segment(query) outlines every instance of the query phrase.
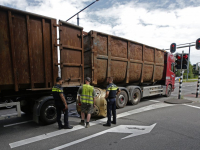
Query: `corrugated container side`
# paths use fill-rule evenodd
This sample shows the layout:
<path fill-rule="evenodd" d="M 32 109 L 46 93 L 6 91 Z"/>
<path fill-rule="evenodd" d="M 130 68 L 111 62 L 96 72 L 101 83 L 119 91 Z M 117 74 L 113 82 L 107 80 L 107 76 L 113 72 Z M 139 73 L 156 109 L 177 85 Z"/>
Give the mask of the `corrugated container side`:
<path fill-rule="evenodd" d="M 114 77 L 114 83 L 127 85 L 128 84 L 152 83 L 161 80 L 163 75 L 164 65 L 164 51 L 139 43 L 118 37 L 98 32 L 94 31 L 90 31 L 87 36 L 84 37 L 85 44 L 84 48 L 85 52 L 85 66 L 85 75 L 92 77 L 92 84 L 97 86 L 106 83 L 106 78 L 110 76 Z"/>
<path fill-rule="evenodd" d="M 55 79 L 58 73 L 57 68 L 55 64 L 57 60 L 57 50 L 55 46 L 57 41 L 56 37 L 57 37 L 56 29 L 53 24 L 56 24 L 56 20 L 54 19 L 25 12 L 0 6 L 0 23 L 1 25 L 0 32 L 0 88 L 1 90 L 8 89 L 17 91 L 21 89 L 51 88 L 55 81 Z"/>
<path fill-rule="evenodd" d="M 84 47 L 83 40 L 83 28 L 60 20 L 59 22 L 60 26 L 59 30 L 60 40 L 60 56 L 61 60 L 60 61 L 61 69 L 61 73 L 62 79 L 66 82 L 62 85 L 66 87 L 69 86 L 73 86 L 80 85 L 83 83 L 84 71 L 84 64 L 83 45 Z"/>

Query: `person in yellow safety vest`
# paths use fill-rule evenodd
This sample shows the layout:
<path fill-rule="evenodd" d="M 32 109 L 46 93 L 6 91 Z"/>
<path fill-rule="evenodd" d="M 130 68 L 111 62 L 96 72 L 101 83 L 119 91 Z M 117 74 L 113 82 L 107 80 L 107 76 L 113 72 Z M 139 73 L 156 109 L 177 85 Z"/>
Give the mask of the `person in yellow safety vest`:
<path fill-rule="evenodd" d="M 85 126 L 85 114 L 87 114 L 86 128 L 88 128 L 90 126 L 89 123 L 91 116 L 91 115 L 93 112 L 95 105 L 95 98 L 96 94 L 93 86 L 90 85 L 91 79 L 88 77 L 86 77 L 85 80 L 85 84 L 79 88 L 78 93 L 78 101 L 79 105 L 81 102 L 81 122 L 78 124 Z"/>

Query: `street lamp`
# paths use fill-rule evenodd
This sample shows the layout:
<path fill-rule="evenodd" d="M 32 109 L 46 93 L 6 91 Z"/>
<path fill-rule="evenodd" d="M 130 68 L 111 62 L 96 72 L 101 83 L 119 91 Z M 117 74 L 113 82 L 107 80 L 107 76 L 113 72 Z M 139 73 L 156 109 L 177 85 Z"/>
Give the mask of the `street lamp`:
<path fill-rule="evenodd" d="M 77 24 L 79 27 L 79 13 L 86 9 L 87 8 L 92 5 L 96 2 L 100 0 L 96 0 L 84 8 L 74 15 L 65 21 L 68 21 L 73 18 L 73 17 L 77 15 Z"/>

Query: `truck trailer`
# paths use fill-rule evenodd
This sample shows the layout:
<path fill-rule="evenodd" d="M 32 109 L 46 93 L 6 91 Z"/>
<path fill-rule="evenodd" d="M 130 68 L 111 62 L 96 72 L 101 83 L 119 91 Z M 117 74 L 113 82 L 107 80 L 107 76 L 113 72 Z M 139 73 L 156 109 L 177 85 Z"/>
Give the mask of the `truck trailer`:
<path fill-rule="evenodd" d="M 139 103 L 140 99 L 144 97 L 156 95 L 162 95 L 169 96 L 174 89 L 175 78 L 174 69 L 174 58 L 172 54 L 159 49 L 119 37 L 95 31 L 84 32 L 83 28 L 66 22 L 61 20 L 57 21 L 56 19 L 2 6 L 0 6 L 0 23 L 1 25 L 0 32 L 0 97 L 1 101 L 17 101 L 9 104 L 5 103 L 0 105 L 0 107 L 7 106 L 16 105 L 18 110 L 17 116 L 20 116 L 21 109 L 25 113 L 33 115 L 33 120 L 38 123 L 41 121 L 47 124 L 56 122 L 56 110 L 52 94 L 51 89 L 55 83 L 59 68 L 61 71 L 61 76 L 64 81 L 64 93 L 68 103 L 76 101 L 78 88 L 84 83 L 84 77 L 91 77 L 92 81 L 91 83 L 95 88 L 97 95 L 95 110 L 92 116 L 107 116 L 105 95 L 106 79 L 111 76 L 114 78 L 114 82 L 122 91 L 117 95 L 116 104 L 118 108 L 124 108 L 128 102 L 133 105 Z M 5 116 L 0 119 L 12 118 L 10 116 Z M 80 112 L 80 106 L 77 105 L 78 112 Z M 59 31 L 59 37 L 57 34 Z"/>

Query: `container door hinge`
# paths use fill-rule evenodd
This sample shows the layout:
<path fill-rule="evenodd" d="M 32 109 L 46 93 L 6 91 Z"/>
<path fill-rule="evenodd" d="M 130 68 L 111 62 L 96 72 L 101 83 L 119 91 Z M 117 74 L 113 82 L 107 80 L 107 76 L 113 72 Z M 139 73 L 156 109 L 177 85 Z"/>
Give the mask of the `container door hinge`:
<path fill-rule="evenodd" d="M 59 24 L 53 24 L 54 27 L 59 27 L 63 24 L 61 23 Z"/>

